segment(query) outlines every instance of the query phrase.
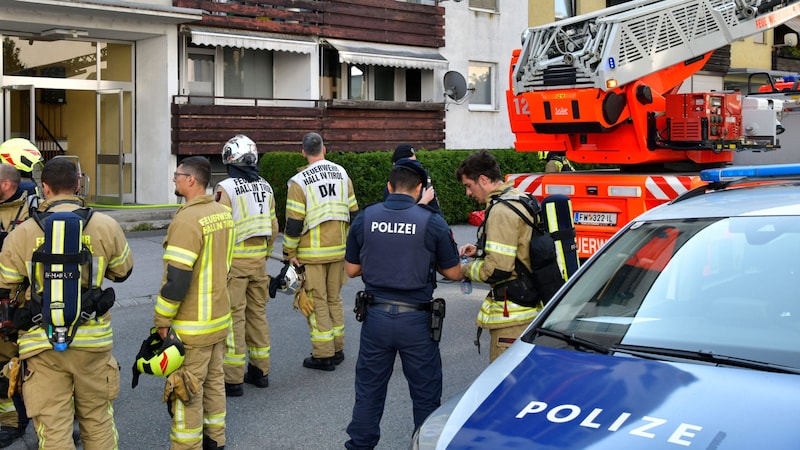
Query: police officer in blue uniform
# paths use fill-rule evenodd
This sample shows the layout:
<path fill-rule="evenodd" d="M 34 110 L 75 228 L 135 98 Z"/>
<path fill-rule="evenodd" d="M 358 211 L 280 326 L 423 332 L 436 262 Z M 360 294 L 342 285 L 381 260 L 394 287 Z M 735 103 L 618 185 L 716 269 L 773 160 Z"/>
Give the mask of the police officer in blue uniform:
<path fill-rule="evenodd" d="M 350 438 L 345 444 L 346 449 L 372 449 L 377 445 L 388 383 L 392 373 L 395 357 L 399 353 L 412 398 L 414 424 L 417 429 L 427 416 L 440 405 L 442 390 L 442 371 L 438 340 L 432 338 L 430 322 L 432 305 L 441 305 L 432 299 L 437 271 L 449 279 L 461 279 L 458 251 L 447 224 L 441 216 L 415 202 L 428 176 L 418 161 L 405 158 L 398 161 L 392 169 L 388 186 L 390 193 L 385 202 L 369 206 L 352 223 L 346 244 L 345 269 L 349 277 L 362 276 L 366 292 L 358 295 L 369 304 L 362 326 L 355 382 L 355 405 L 347 432 Z"/>

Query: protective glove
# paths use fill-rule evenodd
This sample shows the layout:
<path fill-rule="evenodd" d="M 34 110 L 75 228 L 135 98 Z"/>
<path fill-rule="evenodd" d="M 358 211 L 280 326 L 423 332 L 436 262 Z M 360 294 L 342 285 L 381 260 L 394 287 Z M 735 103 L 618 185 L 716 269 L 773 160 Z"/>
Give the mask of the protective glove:
<path fill-rule="evenodd" d="M 167 377 L 166 380 L 162 401 L 166 402 L 170 402 L 176 398 L 180 399 L 185 404 L 191 404 L 194 400 L 199 390 L 199 382 L 195 376 L 181 367 Z"/>
<path fill-rule="evenodd" d="M 271 278 L 269 285 L 269 298 L 275 298 L 278 289 L 285 289 L 285 276 L 288 270 L 290 263 L 288 260 L 284 261 L 284 265 L 283 267 L 277 276 Z"/>
<path fill-rule="evenodd" d="M 309 317 L 314 310 L 314 303 L 310 295 L 309 296 L 305 289 L 299 288 L 295 295 L 293 306 L 295 310 L 300 310 L 305 317 Z"/>
<path fill-rule="evenodd" d="M 8 396 L 7 398 L 11 398 L 15 392 L 20 392 L 22 381 L 22 369 L 21 371 L 22 363 L 18 357 L 13 357 L 2 369 L 2 376 L 8 379 L 9 383 L 7 392 Z"/>

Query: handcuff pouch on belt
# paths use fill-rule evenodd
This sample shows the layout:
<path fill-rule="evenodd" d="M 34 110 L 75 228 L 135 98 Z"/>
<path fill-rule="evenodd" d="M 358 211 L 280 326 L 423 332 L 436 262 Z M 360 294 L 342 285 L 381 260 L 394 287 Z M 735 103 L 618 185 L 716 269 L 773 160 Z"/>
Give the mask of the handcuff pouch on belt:
<path fill-rule="evenodd" d="M 374 297 L 370 294 L 364 291 L 359 291 L 356 295 L 355 302 L 355 306 L 353 311 L 355 315 L 357 321 L 362 322 L 366 319 L 369 305 L 373 303 Z"/>
<path fill-rule="evenodd" d="M 431 339 L 435 342 L 439 342 L 441 338 L 442 327 L 446 309 L 446 301 L 442 298 L 437 298 L 432 300 L 431 304 L 430 327 L 430 333 Z"/>

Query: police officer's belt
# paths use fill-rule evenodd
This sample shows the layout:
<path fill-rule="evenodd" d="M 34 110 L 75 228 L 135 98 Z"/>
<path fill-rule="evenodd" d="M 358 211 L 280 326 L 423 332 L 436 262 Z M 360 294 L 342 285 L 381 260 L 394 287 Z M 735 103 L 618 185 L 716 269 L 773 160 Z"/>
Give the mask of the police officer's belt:
<path fill-rule="evenodd" d="M 410 303 L 375 297 L 369 307 L 388 312 L 395 312 L 400 313 L 418 311 L 427 311 L 431 309 L 431 303 Z"/>

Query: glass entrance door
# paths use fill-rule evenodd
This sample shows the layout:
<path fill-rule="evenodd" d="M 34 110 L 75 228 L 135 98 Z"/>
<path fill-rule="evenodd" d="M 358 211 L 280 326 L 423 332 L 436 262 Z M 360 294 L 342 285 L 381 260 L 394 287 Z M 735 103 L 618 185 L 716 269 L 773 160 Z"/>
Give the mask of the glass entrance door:
<path fill-rule="evenodd" d="M 2 116 L 3 134 L 0 142 L 13 138 L 24 138 L 29 140 L 34 143 L 36 142 L 35 129 L 36 131 L 35 90 L 34 85 L 11 85 L 2 87 L 3 95 L 3 107 L 1 112 Z"/>
<path fill-rule="evenodd" d="M 130 117 L 126 112 L 130 111 L 131 93 L 125 92 L 121 89 L 97 90 L 96 95 L 97 106 L 96 111 L 96 194 L 95 199 L 98 204 L 120 205 L 134 201 L 133 170 L 133 156 L 131 139 L 132 133 Z"/>

